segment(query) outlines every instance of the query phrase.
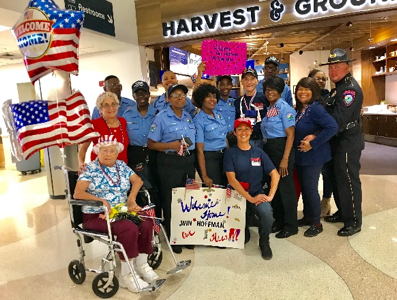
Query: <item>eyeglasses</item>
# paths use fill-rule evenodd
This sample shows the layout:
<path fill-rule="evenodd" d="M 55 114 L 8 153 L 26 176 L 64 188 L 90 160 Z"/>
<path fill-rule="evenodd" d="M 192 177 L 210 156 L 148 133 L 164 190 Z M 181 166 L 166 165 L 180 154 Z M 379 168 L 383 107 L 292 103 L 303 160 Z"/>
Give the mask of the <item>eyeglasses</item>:
<path fill-rule="evenodd" d="M 112 102 L 110 105 L 106 103 L 107 104 L 102 105 L 102 109 L 103 108 L 106 110 L 110 108 L 115 108 L 119 106 L 116 102 Z"/>
<path fill-rule="evenodd" d="M 171 98 L 186 98 L 186 94 L 179 94 L 173 93 L 172 95 L 171 93 Z"/>
<path fill-rule="evenodd" d="M 112 148 L 108 149 L 110 148 L 100 148 L 99 151 L 100 153 L 105 154 L 109 154 L 113 155 L 117 153 L 118 151 L 116 149 Z"/>
<path fill-rule="evenodd" d="M 319 81 L 321 81 L 326 82 L 328 79 L 328 77 L 314 77 L 313 79 L 318 82 Z"/>
<path fill-rule="evenodd" d="M 110 89 L 114 88 L 115 87 L 121 87 L 121 84 L 119 83 L 110 83 L 112 84 L 109 83 L 107 84 Z"/>
<path fill-rule="evenodd" d="M 265 66 L 263 69 L 267 71 L 273 71 L 277 70 L 277 67 L 273 66 Z"/>

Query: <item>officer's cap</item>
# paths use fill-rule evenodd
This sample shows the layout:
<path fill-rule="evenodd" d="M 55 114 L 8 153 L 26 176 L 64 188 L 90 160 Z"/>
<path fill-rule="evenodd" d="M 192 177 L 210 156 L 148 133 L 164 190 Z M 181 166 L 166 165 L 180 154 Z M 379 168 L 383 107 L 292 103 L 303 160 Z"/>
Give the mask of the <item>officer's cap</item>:
<path fill-rule="evenodd" d="M 328 61 L 327 63 L 323 63 L 319 65 L 321 66 L 328 65 L 345 62 L 346 63 L 357 60 L 355 59 L 348 59 L 346 52 L 342 49 L 338 48 L 336 48 L 329 54 Z"/>

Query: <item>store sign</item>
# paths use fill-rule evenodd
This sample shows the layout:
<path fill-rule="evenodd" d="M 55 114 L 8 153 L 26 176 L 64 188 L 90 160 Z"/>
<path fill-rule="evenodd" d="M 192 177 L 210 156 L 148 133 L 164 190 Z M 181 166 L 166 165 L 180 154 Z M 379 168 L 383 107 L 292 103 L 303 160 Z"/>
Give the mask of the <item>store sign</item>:
<path fill-rule="evenodd" d="M 299 17 L 306 17 L 310 15 L 315 15 L 319 14 L 323 15 L 329 13 L 327 12 L 332 12 L 336 13 L 344 11 L 346 9 L 350 9 L 357 10 L 362 9 L 366 6 L 375 6 L 386 5 L 389 3 L 394 2 L 394 0 L 296 0 L 294 7 L 294 14 Z"/>
<path fill-rule="evenodd" d="M 183 18 L 179 20 L 166 22 L 162 22 L 163 34 L 164 37 L 174 37 L 198 34 L 202 34 L 208 31 L 215 31 L 219 29 L 227 30 L 235 27 L 240 28 L 247 26 L 247 24 L 256 24 L 258 21 L 258 14 L 260 10 L 260 6 L 254 6 L 243 9 L 244 8 L 239 8 L 233 11 L 224 11 L 211 14 L 196 16 L 189 18 Z"/>
<path fill-rule="evenodd" d="M 105 0 L 65 0 L 65 8 L 72 10 L 82 11 L 85 13 L 85 17 L 83 27 L 112 36 L 115 36 L 115 30 L 113 14 L 113 4 Z"/>

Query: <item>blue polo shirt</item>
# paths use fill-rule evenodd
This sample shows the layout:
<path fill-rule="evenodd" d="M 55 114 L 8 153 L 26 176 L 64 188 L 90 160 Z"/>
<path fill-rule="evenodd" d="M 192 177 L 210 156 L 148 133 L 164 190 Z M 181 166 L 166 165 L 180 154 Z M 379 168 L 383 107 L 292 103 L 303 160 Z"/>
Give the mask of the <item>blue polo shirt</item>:
<path fill-rule="evenodd" d="M 266 116 L 263 119 L 261 125 L 261 129 L 263 137 L 269 139 L 282 137 L 286 137 L 285 129 L 295 125 L 295 121 L 296 111 L 286 102 L 281 98 L 271 107 L 268 107 Z"/>
<path fill-rule="evenodd" d="M 226 148 L 226 136 L 228 132 L 228 128 L 224 119 L 220 111 L 213 110 L 215 118 L 213 116 L 206 114 L 203 110 L 199 110 L 201 111 L 194 117 L 193 121 L 195 125 L 196 129 L 196 143 L 204 143 L 204 151 L 217 151 Z"/>
<path fill-rule="evenodd" d="M 266 153 L 261 149 L 253 146 L 248 150 L 242 150 L 236 145 L 226 150 L 224 157 L 224 172 L 234 172 L 237 180 L 240 182 L 244 182 L 249 183 L 249 193 L 253 198 L 260 193 L 262 189 L 264 176 L 270 174 L 275 168 L 272 162 Z"/>
<path fill-rule="evenodd" d="M 148 110 L 144 118 L 138 110 L 137 106 L 133 108 L 128 109 L 124 112 L 123 117 L 127 122 L 127 131 L 129 139 L 130 145 L 137 146 L 147 146 L 147 140 L 151 125 L 156 114 L 154 109 L 152 105 L 148 105 Z"/>
<path fill-rule="evenodd" d="M 284 99 L 291 107 L 293 107 L 293 103 L 292 94 L 290 87 L 286 84 L 285 83 L 284 89 L 282 93 L 280 98 Z M 264 80 L 260 80 L 257 86 L 256 85 L 256 90 L 259 92 L 263 93 L 263 84 Z"/>
<path fill-rule="evenodd" d="M 130 108 L 136 107 L 136 101 L 129 99 L 130 98 L 121 97 L 120 105 L 118 109 L 117 115 L 118 117 L 122 117 L 125 111 Z M 92 120 L 100 117 L 100 114 L 98 109 L 95 105 L 95 107 L 92 114 Z"/>
<path fill-rule="evenodd" d="M 191 117 L 184 109 L 180 118 L 176 115 L 169 105 L 164 110 L 160 111 L 154 119 L 149 132 L 148 138 L 156 142 L 166 143 L 173 142 L 177 140 L 181 140 L 182 136 L 190 138 L 193 144 L 187 149 L 191 150 L 195 150 L 195 133 L 196 129 Z M 167 152 L 171 151 L 176 152 L 172 148 L 166 151 Z"/>
<path fill-rule="evenodd" d="M 221 97 L 218 102 L 215 108 L 215 110 L 216 110 L 220 111 L 226 122 L 228 128 L 228 132 L 234 131 L 233 130 L 235 118 L 235 108 L 234 104 L 235 100 L 234 98 L 229 98 L 225 100 Z"/>
<path fill-rule="evenodd" d="M 156 113 L 157 113 L 161 111 L 167 107 L 169 107 L 169 102 L 166 101 L 166 97 L 164 92 L 162 95 L 156 98 L 153 104 L 153 106 L 155 109 Z M 190 117 L 194 117 L 194 113 L 196 108 L 192 103 L 190 98 L 188 97 L 186 97 L 186 103 L 184 107 L 184 111 L 185 110 L 192 116 Z"/>

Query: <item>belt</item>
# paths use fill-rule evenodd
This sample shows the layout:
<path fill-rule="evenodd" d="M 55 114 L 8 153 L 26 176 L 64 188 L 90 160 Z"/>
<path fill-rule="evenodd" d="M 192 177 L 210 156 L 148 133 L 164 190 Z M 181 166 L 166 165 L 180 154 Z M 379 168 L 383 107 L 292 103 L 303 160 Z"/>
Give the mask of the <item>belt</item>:
<path fill-rule="evenodd" d="M 224 153 L 226 149 L 226 148 L 223 149 L 215 151 L 204 151 L 204 153 L 208 152 L 209 153 Z"/>
<path fill-rule="evenodd" d="M 129 145 L 130 148 L 134 150 L 140 150 L 145 151 L 149 150 L 147 146 L 141 146 Z"/>
<path fill-rule="evenodd" d="M 162 152 L 162 153 L 173 156 L 182 157 L 188 157 L 193 154 L 194 150 L 189 150 L 189 152 L 188 154 L 185 150 L 182 155 L 179 155 L 178 152 L 174 151 L 166 152 Z"/>
<path fill-rule="evenodd" d="M 340 131 L 339 129 L 339 133 L 340 133 L 353 128 L 361 124 L 360 123 L 358 120 L 354 120 L 356 121 L 350 122 L 344 126 Z"/>

